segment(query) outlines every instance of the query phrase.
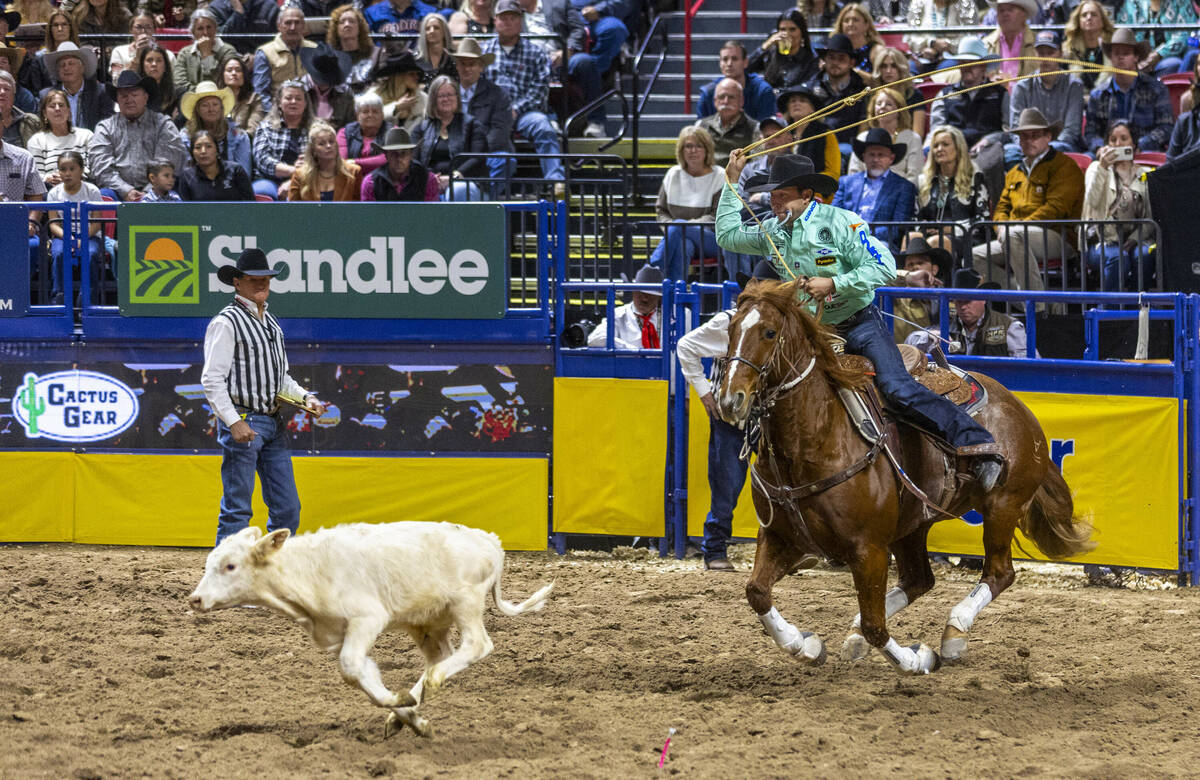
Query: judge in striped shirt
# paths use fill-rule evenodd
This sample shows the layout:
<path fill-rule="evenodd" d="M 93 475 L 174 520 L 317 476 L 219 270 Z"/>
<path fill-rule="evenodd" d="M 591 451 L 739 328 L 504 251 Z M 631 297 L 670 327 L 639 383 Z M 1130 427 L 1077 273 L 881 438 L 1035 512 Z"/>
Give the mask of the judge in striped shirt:
<path fill-rule="evenodd" d="M 219 420 L 217 438 L 223 454 L 221 471 L 223 488 L 216 542 L 247 527 L 252 515 L 251 501 L 256 472 L 261 479 L 263 499 L 269 509 L 267 531 L 287 528 L 295 534 L 299 521 L 300 504 L 293 474 L 284 416 L 280 415 L 278 396 L 293 400 L 314 416 L 324 413 L 325 407 L 314 394 L 308 392 L 289 375 L 282 331 L 275 317 L 267 311 L 271 277 L 276 275 L 262 250 L 250 247 L 239 256 L 236 266 L 223 266 L 217 270 L 221 281 L 234 287 L 236 297 L 210 321 L 205 335 L 202 383 L 208 402 Z"/>

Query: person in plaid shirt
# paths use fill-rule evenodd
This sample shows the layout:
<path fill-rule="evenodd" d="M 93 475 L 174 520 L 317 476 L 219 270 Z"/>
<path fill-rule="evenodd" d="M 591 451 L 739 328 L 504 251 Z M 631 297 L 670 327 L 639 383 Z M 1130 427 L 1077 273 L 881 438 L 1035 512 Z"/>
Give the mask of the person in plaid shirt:
<path fill-rule="evenodd" d="M 549 59 L 543 48 L 535 42 L 524 40 L 520 36 L 525 11 L 517 0 L 500 0 L 496 8 L 495 18 L 496 38 L 484 45 L 483 52 L 495 54 L 495 62 L 487 69 L 487 77 L 501 88 L 510 97 L 516 132 L 531 140 L 538 154 L 561 155 L 561 145 L 558 133 L 547 114 L 550 71 Z M 540 160 L 544 178 L 554 180 L 561 180 L 565 177 L 561 158 L 549 157 Z M 514 161 L 499 159 L 500 172 L 493 169 L 493 174 L 511 175 Z"/>
<path fill-rule="evenodd" d="M 1116 73 L 1107 85 L 1094 89 L 1089 96 L 1086 113 L 1086 139 L 1088 151 L 1095 156 L 1097 149 L 1105 145 L 1104 132 L 1115 119 L 1125 119 L 1136 129 L 1141 151 L 1165 151 L 1168 147 L 1174 122 L 1167 88 L 1157 80 L 1141 73 L 1134 77 Z M 1127 28 L 1120 28 L 1113 34 L 1111 42 L 1102 44 L 1114 67 L 1123 70 L 1137 70 L 1139 61 L 1148 55 L 1149 45 L 1136 39 L 1132 31 Z"/>

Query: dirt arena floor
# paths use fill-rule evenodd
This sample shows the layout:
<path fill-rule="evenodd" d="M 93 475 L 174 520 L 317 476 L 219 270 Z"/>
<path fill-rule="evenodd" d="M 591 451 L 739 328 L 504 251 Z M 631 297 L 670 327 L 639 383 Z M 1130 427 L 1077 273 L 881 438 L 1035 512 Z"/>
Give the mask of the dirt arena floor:
<path fill-rule="evenodd" d="M 342 682 L 335 667 L 292 622 L 263 610 L 233 609 L 201 616 L 190 612 L 184 599 L 202 575 L 204 550 L 23 544 L 0 549 L 0 778 L 194 777 L 247 778 L 304 777 L 648 777 L 664 773 L 689 777 L 1194 777 L 1200 764 L 1200 652 L 1200 592 L 1143 582 L 1138 589 L 1089 587 L 1079 571 L 1023 571 L 1015 586 L 980 616 L 966 662 L 922 678 L 901 678 L 877 655 L 851 666 L 835 656 L 855 611 L 849 573 L 818 570 L 787 578 L 776 590 L 779 610 L 802 629 L 819 631 L 830 647 L 830 661 L 820 669 L 797 665 L 765 636 L 742 597 L 751 550 L 738 548 L 736 575 L 705 573 L 695 561 L 664 560 L 626 549 L 610 554 L 509 554 L 504 595 L 522 599 L 546 580 L 557 581 L 556 595 L 544 612 L 510 619 L 490 609 L 486 622 L 497 648 L 492 656 L 454 679 L 425 707 L 436 732 L 428 741 L 406 731 L 383 740 L 384 713 Z M 897 640 L 937 642 L 949 608 L 969 590 L 974 574 L 940 565 L 938 588 L 891 622 Z M 409 688 L 419 672 L 419 656 L 406 636 L 385 633 L 374 652 L 392 689 Z M 669 728 L 676 728 L 664 770 L 655 768 Z"/>

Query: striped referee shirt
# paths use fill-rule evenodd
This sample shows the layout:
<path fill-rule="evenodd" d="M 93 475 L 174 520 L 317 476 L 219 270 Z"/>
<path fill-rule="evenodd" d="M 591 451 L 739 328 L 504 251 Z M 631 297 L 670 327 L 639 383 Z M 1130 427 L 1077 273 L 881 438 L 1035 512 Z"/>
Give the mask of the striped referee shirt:
<path fill-rule="evenodd" d="M 276 409 L 275 396 L 279 393 L 299 399 L 307 393 L 288 373 L 288 363 L 281 329 L 276 319 L 265 308 L 261 321 L 255 314 L 256 304 L 241 296 L 235 296 L 235 300 L 213 318 L 207 328 L 204 347 L 205 362 L 201 381 L 209 404 L 221 421 L 230 426 L 241 418 L 239 409 L 268 414 Z"/>

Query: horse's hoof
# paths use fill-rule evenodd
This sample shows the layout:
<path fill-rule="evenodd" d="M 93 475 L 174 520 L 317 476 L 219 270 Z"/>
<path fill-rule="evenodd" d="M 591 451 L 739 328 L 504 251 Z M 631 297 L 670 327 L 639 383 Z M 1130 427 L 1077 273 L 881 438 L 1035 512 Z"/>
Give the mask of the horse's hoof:
<path fill-rule="evenodd" d="M 916 654 L 918 661 L 918 673 L 923 674 L 928 674 L 936 671 L 941 668 L 942 662 L 941 657 L 934 651 L 926 645 L 922 643 L 912 645 L 909 649 Z"/>
<path fill-rule="evenodd" d="M 862 635 L 857 633 L 852 633 L 845 638 L 841 652 L 841 660 L 847 662 L 855 662 L 863 659 L 867 657 L 870 651 L 871 647 Z"/>
<path fill-rule="evenodd" d="M 419 716 L 415 716 L 409 723 L 410 726 L 417 735 L 424 738 L 432 738 L 433 734 L 432 726 L 426 718 Z"/>
<path fill-rule="evenodd" d="M 812 666 L 822 666 L 827 660 L 827 652 L 824 642 L 816 634 L 809 632 L 802 632 L 801 637 L 802 643 L 797 651 L 793 653 L 793 657 Z"/>
<path fill-rule="evenodd" d="M 387 716 L 384 727 L 383 739 L 386 740 L 391 736 L 391 728 L 396 725 L 396 732 L 402 730 L 402 724 L 398 727 L 395 723 L 401 719 L 393 712 L 389 712 Z"/>
<path fill-rule="evenodd" d="M 419 704 L 410 692 L 404 692 L 395 694 L 395 702 L 390 706 L 394 707 L 401 708 L 413 707 Z"/>
<path fill-rule="evenodd" d="M 944 632 L 941 644 L 941 656 L 944 661 L 953 663 L 962 660 L 966 654 L 968 638 L 967 634 L 951 626 L 947 625 Z"/>

